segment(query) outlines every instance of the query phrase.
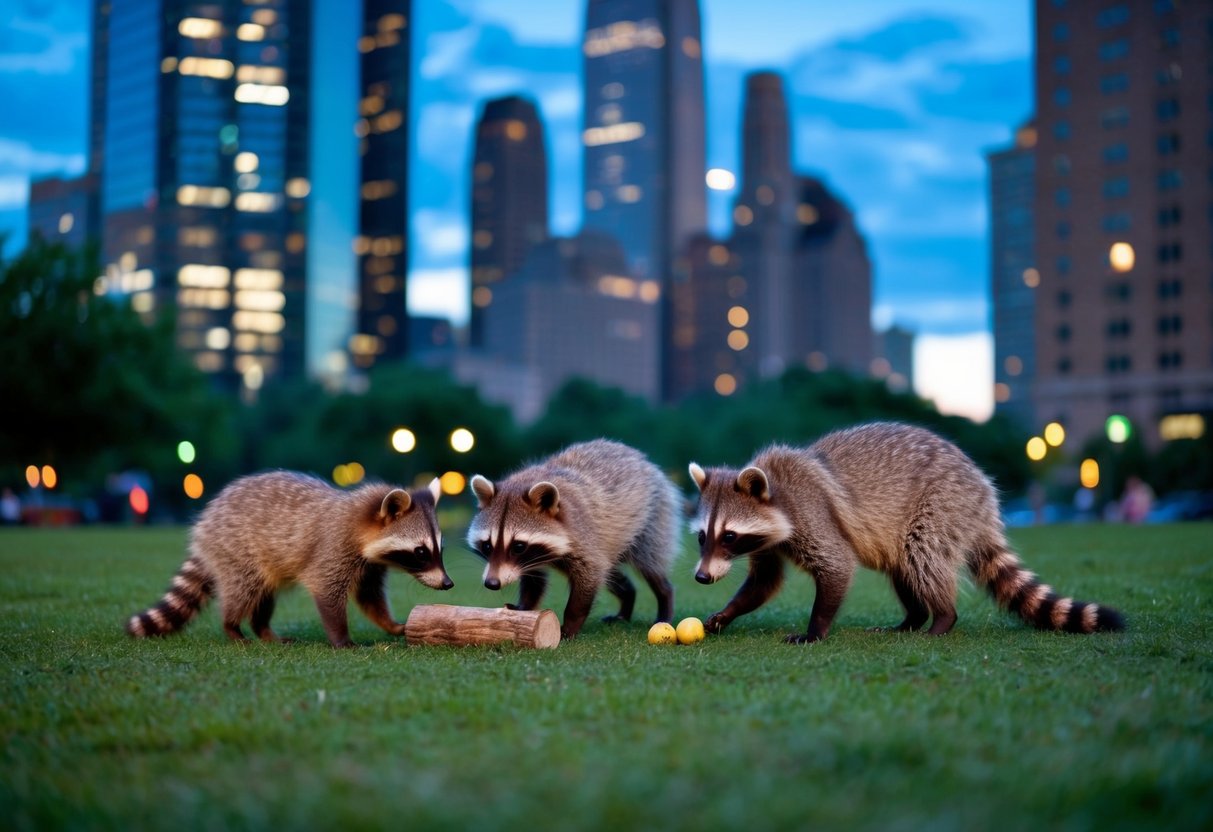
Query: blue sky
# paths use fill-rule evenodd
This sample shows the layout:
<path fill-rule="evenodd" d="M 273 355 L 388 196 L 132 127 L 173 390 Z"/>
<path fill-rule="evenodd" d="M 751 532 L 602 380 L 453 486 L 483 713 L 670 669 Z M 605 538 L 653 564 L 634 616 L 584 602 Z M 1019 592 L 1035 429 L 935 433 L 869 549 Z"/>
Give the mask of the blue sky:
<path fill-rule="evenodd" d="M 985 150 L 1009 142 L 1013 128 L 1031 113 L 1031 2 L 934 0 L 702 0 L 707 88 L 709 166 L 737 170 L 742 78 L 755 69 L 777 69 L 787 77 L 794 132 L 794 161 L 799 169 L 821 176 L 853 207 L 874 259 L 875 323 L 899 322 L 958 347 L 988 331 L 988 273 Z M 483 99 L 520 91 L 536 99 L 548 130 L 553 231 L 572 234 L 580 224 L 580 32 L 585 8 L 582 0 L 414 0 L 411 303 L 414 311 L 467 315 L 468 173 L 473 125 Z M 0 228 L 23 240 L 28 178 L 83 170 L 87 102 L 88 0 L 8 0 L 0 9 Z M 335 48 L 357 36 L 357 25 L 342 0 L 319 0 L 319 29 L 332 47 L 318 59 L 318 109 L 324 128 L 317 133 L 313 243 L 337 302 L 352 262 L 345 247 L 353 229 L 354 145 L 342 122 L 352 124 L 356 54 Z M 710 207 L 712 230 L 725 234 L 731 195 L 712 193 Z"/>

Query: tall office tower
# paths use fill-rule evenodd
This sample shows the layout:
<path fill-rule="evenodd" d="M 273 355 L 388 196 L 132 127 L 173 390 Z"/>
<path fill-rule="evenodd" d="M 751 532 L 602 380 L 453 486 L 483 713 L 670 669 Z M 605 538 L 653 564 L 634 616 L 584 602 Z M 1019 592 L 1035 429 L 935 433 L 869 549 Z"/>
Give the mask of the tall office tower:
<path fill-rule="evenodd" d="M 1012 146 L 989 153 L 990 266 L 994 349 L 995 408 L 1027 426 L 1033 425 L 1032 381 L 1035 375 L 1035 292 L 1040 279 L 1034 249 L 1034 211 L 1036 160 L 1036 128 L 1032 122 L 1018 129 Z"/>
<path fill-rule="evenodd" d="M 795 198 L 790 151 L 791 137 L 782 77 L 774 72 L 755 72 L 746 78 L 742 131 L 742 181 L 733 211 L 734 229 L 732 248 L 739 257 L 752 299 L 746 311 L 753 320 L 753 336 L 748 349 L 760 374 L 777 374 L 795 360 L 794 333 L 804 326 L 798 313 L 789 306 L 794 283 L 803 279 L 793 268 L 793 238 L 795 231 Z"/>
<path fill-rule="evenodd" d="M 585 228 L 610 233 L 621 241 L 631 271 L 637 279 L 669 280 L 673 259 L 689 238 L 706 227 L 704 90 L 698 0 L 588 0 L 583 48 L 585 84 L 584 123 Z"/>
<path fill-rule="evenodd" d="M 570 378 L 583 377 L 604 385 L 618 387 L 654 402 L 660 394 L 660 368 L 652 359 L 660 339 L 660 284 L 655 280 L 638 280 L 627 275 L 625 255 L 617 241 L 606 235 L 584 231 L 578 237 L 551 239 L 534 247 L 519 271 L 495 290 L 492 314 L 484 316 L 484 346 L 486 355 L 533 370 L 542 383 L 542 401 Z"/>
<path fill-rule="evenodd" d="M 1213 4 L 1172 0 L 1127 0 L 1101 4 L 1036 0 L 1036 97 L 1038 126 L 1034 241 L 1037 255 L 1035 412 L 1037 425 L 1058 419 L 1077 443 L 1103 431 L 1110 414 L 1129 416 L 1150 443 L 1202 432 L 1213 405 L 1213 232 L 1209 104 L 1213 97 L 1213 37 Z"/>
<path fill-rule="evenodd" d="M 548 234 L 547 160 L 543 127 L 534 104 L 518 95 L 487 101 L 477 126 L 472 175 L 471 221 L 472 233 L 471 263 L 472 305 L 469 329 L 469 342 L 472 347 L 483 347 L 484 318 L 491 313 L 494 287 L 519 269 L 532 248 L 546 239 Z"/>
<path fill-rule="evenodd" d="M 88 242 L 92 235 L 90 227 L 95 215 L 96 177 L 90 173 L 76 178 L 66 179 L 54 177 L 31 182 L 28 213 L 28 228 L 31 239 L 36 235 L 46 240 L 65 244 L 72 247 L 78 247 Z"/>
<path fill-rule="evenodd" d="M 915 334 L 911 331 L 895 324 L 885 330 L 876 333 L 874 347 L 876 357 L 873 362 L 873 376 L 884 378 L 890 390 L 901 392 L 912 389 L 914 373 L 914 362 L 913 353 Z"/>
<path fill-rule="evenodd" d="M 358 303 L 354 335 L 350 339 L 350 356 L 356 368 L 369 369 L 379 360 L 401 358 L 408 352 L 407 275 L 408 223 L 407 200 L 409 80 L 411 0 L 363 0 L 363 33 L 358 42 L 361 59 L 359 118 L 356 127 L 361 159 L 359 229 L 354 248 L 359 258 Z"/>
<path fill-rule="evenodd" d="M 204 4 L 182 0 L 98 0 L 98 14 L 108 6 L 107 46 L 104 58 L 104 116 L 101 203 L 108 290 L 129 294 L 133 307 L 144 314 L 168 305 L 176 307 L 177 341 L 200 368 L 228 386 L 257 390 L 266 377 L 302 373 L 304 362 L 308 171 L 308 132 L 311 44 L 311 3 L 306 0 L 271 0 L 251 5 L 228 0 Z"/>
<path fill-rule="evenodd" d="M 794 316 L 791 327 L 791 354 L 805 361 L 811 369 L 836 368 L 859 374 L 869 374 L 872 365 L 873 335 L 871 325 L 871 265 L 865 241 L 849 208 L 818 179 L 799 175 L 796 182 L 793 270 L 788 306 Z"/>

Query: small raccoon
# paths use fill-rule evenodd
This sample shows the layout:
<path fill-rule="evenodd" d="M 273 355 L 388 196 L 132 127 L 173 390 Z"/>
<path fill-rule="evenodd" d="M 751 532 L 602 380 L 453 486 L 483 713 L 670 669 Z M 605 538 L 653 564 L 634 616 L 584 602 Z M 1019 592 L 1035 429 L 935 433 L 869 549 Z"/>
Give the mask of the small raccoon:
<path fill-rule="evenodd" d="M 698 532 L 701 557 L 694 577 L 706 585 L 723 578 L 735 557 L 750 556 L 749 575 L 729 603 L 706 621 L 706 629 L 714 633 L 765 603 L 782 584 L 782 556 L 813 575 L 817 588 L 807 632 L 788 636 L 789 643 L 812 642 L 825 638 L 851 581 L 856 564 L 886 573 L 905 610 L 905 618 L 894 630 L 917 631 L 933 616 L 929 634 L 946 634 L 956 622 L 957 569 L 966 564 L 979 583 L 987 587 L 998 603 L 1037 628 L 1081 633 L 1124 629 L 1123 617 L 1111 608 L 1060 597 L 1023 567 L 1006 540 L 994 488 L 977 467 L 958 447 L 926 430 L 899 424 L 875 423 L 829 434 L 805 450 L 777 445 L 760 452 L 745 469 L 689 467 L 701 495 L 693 530 Z"/>
<path fill-rule="evenodd" d="M 350 593 L 369 619 L 390 634 L 402 635 L 405 626 L 392 618 L 385 593 L 386 568 L 401 567 L 429 588 L 447 590 L 454 585 L 443 567 L 441 537 L 434 512 L 440 493 L 437 478 L 426 488 L 409 491 L 382 484 L 369 484 L 352 491 L 338 491 L 317 478 L 289 472 L 273 472 L 244 477 L 228 485 L 208 504 L 191 530 L 190 553 L 159 604 L 128 619 L 126 631 L 136 637 L 166 635 L 184 628 L 212 594 L 218 596 L 225 633 L 233 640 L 245 641 L 240 623 L 250 617 L 254 634 L 264 641 L 281 641 L 269 627 L 278 589 L 301 583 L 313 596 L 328 638 L 333 647 L 353 647 L 348 634 L 347 600 Z"/>
<path fill-rule="evenodd" d="M 544 567 L 553 565 L 568 576 L 570 591 L 563 619 L 562 638 L 572 639 L 578 634 L 603 583 L 620 599 L 620 612 L 603 620 L 630 620 L 637 590 L 619 566 L 629 562 L 644 578 L 658 599 L 658 621 L 669 621 L 673 613 L 673 589 L 667 576 L 677 545 L 680 496 L 668 478 L 640 452 L 616 442 L 597 440 L 574 445 L 539 463 L 516 472 L 496 484 L 477 474 L 470 483 L 480 506 L 467 534 L 470 546 L 487 562 L 483 584 L 492 591 L 517 580 L 520 584 L 519 601 L 510 608 L 532 610 L 539 604 L 547 583 Z"/>

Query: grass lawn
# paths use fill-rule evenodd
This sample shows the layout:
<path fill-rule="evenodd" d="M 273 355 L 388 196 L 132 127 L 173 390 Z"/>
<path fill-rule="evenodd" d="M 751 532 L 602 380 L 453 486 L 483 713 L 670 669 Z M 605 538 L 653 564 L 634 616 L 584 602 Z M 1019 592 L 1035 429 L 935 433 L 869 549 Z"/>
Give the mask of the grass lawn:
<path fill-rule="evenodd" d="M 1065 593 L 1119 607 L 1128 617 L 1127 633 L 1084 636 L 1037 633 L 1000 611 L 975 587 L 963 592 L 958 627 L 946 638 L 868 633 L 866 627 L 900 621 L 900 608 L 882 577 L 862 573 L 825 643 L 785 646 L 780 636 L 804 628 L 813 591 L 808 577 L 796 573 L 770 605 L 695 647 L 649 647 L 645 640 L 654 599 L 642 588 L 635 624 L 608 626 L 596 622 L 612 605 L 602 597 L 580 639 L 549 652 L 502 648 L 407 648 L 352 611 L 353 634 L 366 648 L 330 650 L 308 596 L 296 590 L 279 605 L 275 629 L 300 641 L 293 645 L 229 644 L 211 607 L 179 637 L 134 642 L 121 631 L 127 615 L 154 602 L 185 555 L 183 529 L 0 531 L 0 826 L 6 829 L 89 828 L 134 829 L 466 828 L 491 829 L 1061 829 L 1213 829 L 1213 525 L 1158 527 L 1083 526 L 1021 530 L 1014 537 L 1028 565 Z M 498 605 L 508 598 L 480 588 L 478 560 L 452 543 L 446 558 L 457 589 L 440 595 L 395 572 L 388 582 L 398 618 L 419 602 Z M 744 568 L 710 589 L 693 583 L 689 550 L 678 563 L 676 615 L 706 617 L 732 593 Z M 554 579 L 548 605 L 562 612 L 566 586 Z"/>

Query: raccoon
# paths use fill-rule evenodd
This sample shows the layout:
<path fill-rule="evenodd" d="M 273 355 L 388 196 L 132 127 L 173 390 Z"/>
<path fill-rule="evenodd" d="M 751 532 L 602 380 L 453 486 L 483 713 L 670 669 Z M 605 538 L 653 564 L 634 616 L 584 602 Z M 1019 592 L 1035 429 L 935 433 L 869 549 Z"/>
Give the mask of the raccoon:
<path fill-rule="evenodd" d="M 635 587 L 619 566 L 629 562 L 647 582 L 658 600 L 657 621 L 670 621 L 673 614 L 673 589 L 667 576 L 677 545 L 680 496 L 670 480 L 638 451 L 616 442 L 597 440 L 574 445 L 539 463 L 516 472 L 496 484 L 477 474 L 470 483 L 480 508 L 468 531 L 468 543 L 487 562 L 483 584 L 492 591 L 518 580 L 520 587 L 518 603 L 510 608 L 532 610 L 539 604 L 548 583 L 544 568 L 550 564 L 567 574 L 570 590 L 563 618 L 562 637 L 571 640 L 580 632 L 598 589 L 605 583 L 620 600 L 619 612 L 606 621 L 631 620 L 636 594 Z"/>
<path fill-rule="evenodd" d="M 335 647 L 353 646 L 348 634 L 347 599 L 351 592 L 367 618 L 390 634 L 401 635 L 405 626 L 392 618 L 385 592 L 386 568 L 401 567 L 431 589 L 448 590 L 454 585 L 443 567 L 441 536 L 434 511 L 441 491 L 437 478 L 426 488 L 409 491 L 383 484 L 369 484 L 352 491 L 339 491 L 317 478 L 289 472 L 272 472 L 244 477 L 225 487 L 203 511 L 191 532 L 190 553 L 159 604 L 129 618 L 125 630 L 134 637 L 166 635 L 184 628 L 211 595 L 218 595 L 224 630 L 232 640 L 246 641 L 240 623 L 249 617 L 255 635 L 264 641 L 282 641 L 270 628 L 277 590 L 293 583 L 301 584 L 312 594 L 329 641 Z"/>
<path fill-rule="evenodd" d="M 691 462 L 689 471 L 701 494 L 693 530 L 698 533 L 700 556 L 694 578 L 705 585 L 722 579 L 736 557 L 749 556 L 749 575 L 729 603 L 706 621 L 706 630 L 718 633 L 739 616 L 751 612 L 771 598 L 781 585 L 783 556 L 812 575 L 817 586 L 807 631 L 786 637 L 789 643 L 813 642 L 825 638 L 849 586 L 856 564 L 885 573 L 905 610 L 905 619 L 892 630 L 918 631 L 931 619 L 929 634 L 947 634 L 956 622 L 957 570 L 963 563 L 999 604 L 1037 628 L 1081 633 L 1124 629 L 1122 615 L 1111 608 L 1059 596 L 1023 566 L 1006 541 L 994 487 L 960 448 L 924 429 L 892 423 L 875 423 L 833 433 L 804 449 L 776 445 L 760 452 L 745 469 L 703 468 Z"/>

